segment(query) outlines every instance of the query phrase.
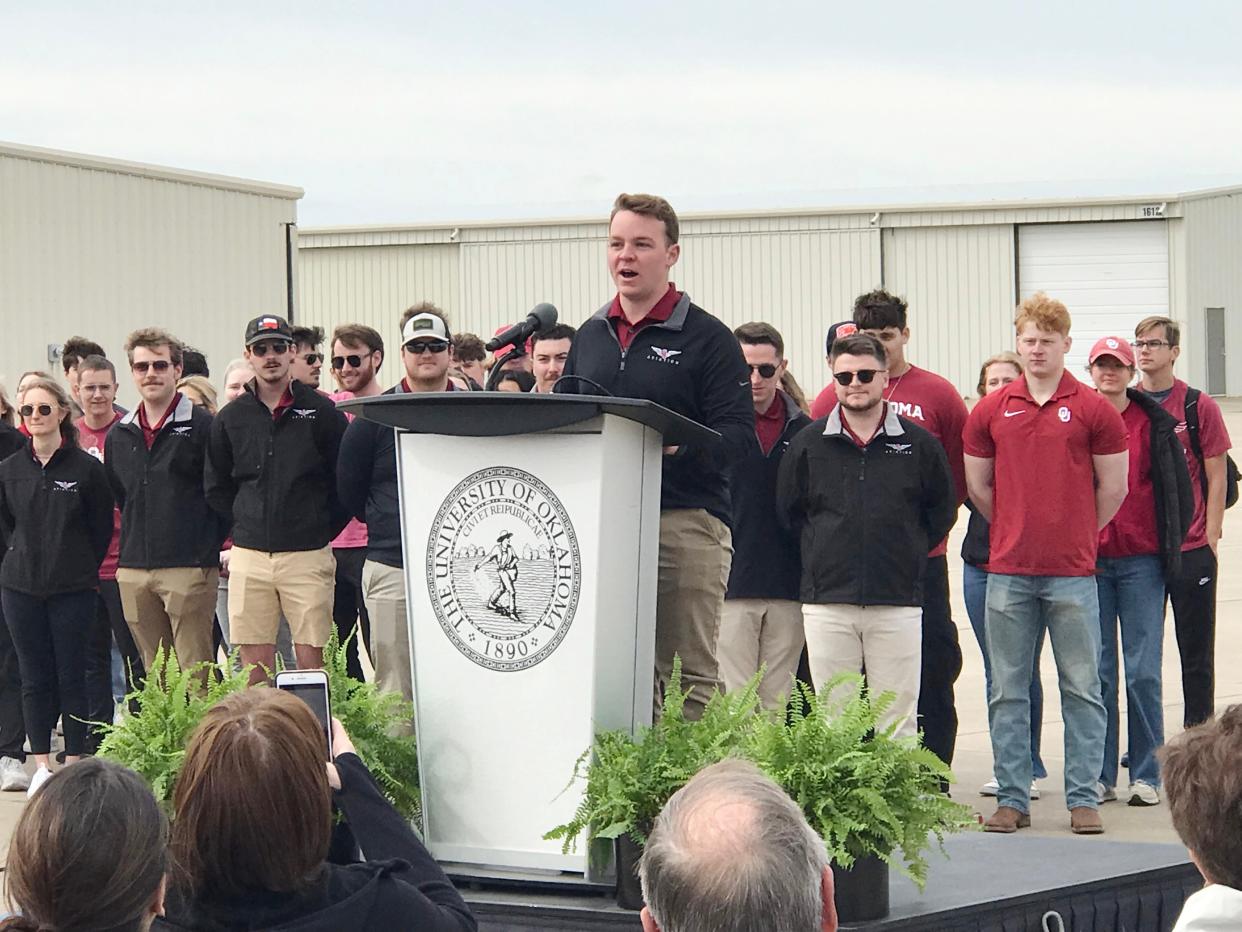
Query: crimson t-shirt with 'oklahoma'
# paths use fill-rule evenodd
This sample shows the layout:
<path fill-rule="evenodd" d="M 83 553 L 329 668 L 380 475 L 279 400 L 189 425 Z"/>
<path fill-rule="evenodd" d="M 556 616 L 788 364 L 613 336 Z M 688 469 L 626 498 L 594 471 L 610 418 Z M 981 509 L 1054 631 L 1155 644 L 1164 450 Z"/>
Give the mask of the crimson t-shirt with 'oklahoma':
<path fill-rule="evenodd" d="M 989 572 L 1000 574 L 1063 577 L 1091 576 L 1095 573 L 1098 537 L 1093 456 L 1127 452 L 1127 431 L 1120 415 L 1106 399 L 1065 372 L 1050 399 L 1041 406 L 1032 398 L 1024 376 L 980 400 L 969 416 L 963 437 L 966 456 L 994 459 L 993 502 Z"/>

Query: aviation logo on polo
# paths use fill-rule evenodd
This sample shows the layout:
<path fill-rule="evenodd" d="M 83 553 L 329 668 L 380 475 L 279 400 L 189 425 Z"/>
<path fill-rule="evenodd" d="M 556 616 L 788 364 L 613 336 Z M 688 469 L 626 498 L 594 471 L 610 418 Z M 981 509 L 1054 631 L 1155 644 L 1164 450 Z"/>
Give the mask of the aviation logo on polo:
<path fill-rule="evenodd" d="M 426 579 L 432 607 L 441 628 L 457 649 L 474 663 L 499 672 L 519 671 L 540 664 L 558 647 L 568 633 L 576 611 L 581 587 L 581 557 L 576 534 L 565 508 L 553 491 L 534 475 L 514 467 L 489 467 L 468 476 L 445 497 L 433 520 L 427 546 Z"/>

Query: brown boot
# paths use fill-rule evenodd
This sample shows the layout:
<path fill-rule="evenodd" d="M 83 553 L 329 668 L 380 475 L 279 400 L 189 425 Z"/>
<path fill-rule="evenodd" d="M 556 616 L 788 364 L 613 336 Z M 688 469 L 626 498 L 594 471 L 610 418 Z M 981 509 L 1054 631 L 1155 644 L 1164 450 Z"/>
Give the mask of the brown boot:
<path fill-rule="evenodd" d="M 1007 806 L 999 806 L 993 815 L 983 824 L 983 830 L 987 832 L 1011 834 L 1022 828 L 1029 827 L 1031 823 L 1029 814 L 1021 812 L 1015 808 Z"/>
<path fill-rule="evenodd" d="M 1104 833 L 1104 827 L 1097 809 L 1084 806 L 1070 809 L 1071 821 L 1071 830 L 1074 834 L 1095 835 Z"/>

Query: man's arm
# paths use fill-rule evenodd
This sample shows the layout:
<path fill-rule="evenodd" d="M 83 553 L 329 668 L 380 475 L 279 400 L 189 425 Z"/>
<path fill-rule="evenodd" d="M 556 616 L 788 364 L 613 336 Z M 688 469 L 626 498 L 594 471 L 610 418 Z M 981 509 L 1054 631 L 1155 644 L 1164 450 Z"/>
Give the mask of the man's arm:
<path fill-rule="evenodd" d="M 977 510 L 985 519 L 992 522 L 993 514 L 994 458 L 990 457 L 985 458 L 964 454 L 964 462 L 965 476 L 969 497 Z"/>
<path fill-rule="evenodd" d="M 233 517 L 233 503 L 238 491 L 236 482 L 233 476 L 233 460 L 230 440 L 224 428 L 223 419 L 218 417 L 212 422 L 204 464 L 204 489 L 207 502 L 225 521 L 231 524 Z"/>
<path fill-rule="evenodd" d="M 721 442 L 707 449 L 679 450 L 681 456 L 691 451 L 695 456 L 710 457 L 723 465 L 742 459 L 756 444 L 754 410 L 750 392 L 749 371 L 738 341 L 726 327 L 721 325 L 713 341 L 711 361 L 703 370 L 703 377 L 698 386 L 698 401 L 704 425 L 721 433 Z"/>
<path fill-rule="evenodd" d="M 374 464 L 376 431 L 372 424 L 360 418 L 355 418 L 346 429 L 339 445 L 336 475 L 336 482 L 339 499 L 348 512 L 360 521 L 366 522 L 366 504 L 369 496 Z"/>
<path fill-rule="evenodd" d="M 1204 458 L 1204 466 L 1207 478 L 1207 493 L 1205 503 L 1206 535 L 1208 544 L 1215 555 L 1219 540 L 1222 536 L 1226 491 L 1226 464 L 1227 454 L 1223 453 L 1219 455 Z"/>
<path fill-rule="evenodd" d="M 1115 454 L 1093 455 L 1093 462 L 1096 481 L 1095 500 L 1097 516 L 1097 528 L 1102 530 L 1114 517 L 1124 501 L 1128 491 L 1128 464 L 1129 452 L 1126 450 Z"/>
<path fill-rule="evenodd" d="M 923 461 L 924 470 L 922 479 L 926 527 L 929 535 L 929 543 L 941 541 L 947 536 L 957 517 L 960 501 L 957 496 L 954 478 L 945 450 L 939 440 L 928 444 L 929 455 Z"/>

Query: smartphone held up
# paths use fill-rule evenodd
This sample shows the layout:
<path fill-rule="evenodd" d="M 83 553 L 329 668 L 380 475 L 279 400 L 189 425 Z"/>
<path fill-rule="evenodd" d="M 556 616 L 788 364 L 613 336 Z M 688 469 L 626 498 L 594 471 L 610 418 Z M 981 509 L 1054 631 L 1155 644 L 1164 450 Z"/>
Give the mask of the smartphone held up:
<path fill-rule="evenodd" d="M 275 687 L 291 693 L 304 701 L 314 713 L 324 734 L 327 760 L 333 760 L 331 707 L 327 674 L 324 670 L 296 670 L 277 672 L 275 679 Z"/>

